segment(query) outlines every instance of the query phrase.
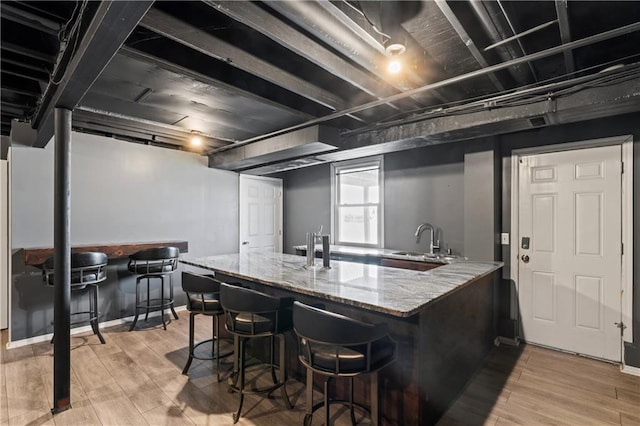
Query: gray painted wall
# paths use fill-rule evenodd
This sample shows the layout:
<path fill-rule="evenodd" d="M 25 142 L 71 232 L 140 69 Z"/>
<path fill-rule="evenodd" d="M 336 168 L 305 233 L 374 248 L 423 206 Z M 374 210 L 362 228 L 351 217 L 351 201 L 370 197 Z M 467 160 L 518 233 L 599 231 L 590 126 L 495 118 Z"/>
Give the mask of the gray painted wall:
<path fill-rule="evenodd" d="M 324 232 L 330 232 L 331 226 L 330 218 L 331 214 L 331 206 L 330 165 L 326 164 L 318 166 L 296 170 L 277 176 L 283 179 L 284 198 L 283 203 L 283 222 L 284 226 L 283 237 L 284 244 L 283 253 L 296 253 L 292 246 L 305 244 L 305 237 L 307 232 L 316 231 L 321 224 Z"/>
<path fill-rule="evenodd" d="M 461 146 L 449 145 L 424 148 L 388 154 L 384 156 L 385 226 L 385 248 L 428 251 L 429 239 L 425 234 L 419 244 L 415 243 L 414 233 L 420 223 L 429 222 L 442 229 L 442 248 L 451 247 L 456 252 L 462 251 L 464 242 L 463 230 L 464 176 L 464 152 Z M 292 246 L 305 244 L 305 234 L 323 225 L 325 231 L 330 230 L 331 200 L 331 177 L 330 166 L 326 164 L 279 174 L 284 183 L 284 252 L 294 253 Z"/>
<path fill-rule="evenodd" d="M 93 135 L 73 133 L 71 152 L 71 245 L 102 243 L 138 242 L 168 240 L 188 240 L 190 256 L 237 252 L 238 238 L 238 177 L 236 173 L 207 168 L 207 158 L 195 154 L 130 143 Z M 53 163 L 54 142 L 43 149 L 12 147 L 12 244 L 13 250 L 11 336 L 13 341 L 51 332 L 52 291 L 41 284 L 39 269 L 22 265 L 21 247 L 51 247 L 53 243 Z M 126 261 L 110 262 L 107 282 L 100 286 L 102 321 L 133 315 L 135 279 L 126 271 Z M 178 272 L 174 278 L 176 304 L 184 304 Z"/>
<path fill-rule="evenodd" d="M 420 223 L 427 222 L 441 229 L 441 251 L 451 248 L 456 254 L 464 251 L 464 230 L 462 225 L 464 218 L 464 152 L 461 145 L 429 147 L 387 154 L 384 158 L 385 175 L 385 248 L 426 252 L 430 250 L 428 234 L 424 233 L 419 244 L 416 244 L 414 234 Z"/>

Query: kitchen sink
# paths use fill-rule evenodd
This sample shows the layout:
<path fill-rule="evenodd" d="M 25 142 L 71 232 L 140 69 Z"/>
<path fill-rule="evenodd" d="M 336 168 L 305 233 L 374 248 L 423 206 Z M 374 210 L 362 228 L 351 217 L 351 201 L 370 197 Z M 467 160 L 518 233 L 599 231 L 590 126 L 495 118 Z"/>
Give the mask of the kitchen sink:
<path fill-rule="evenodd" d="M 424 259 L 430 259 L 446 261 L 450 261 L 459 258 L 459 256 L 453 255 L 448 255 L 436 253 L 430 254 L 432 253 L 428 253 L 405 251 L 398 251 L 396 252 L 392 252 L 391 255 L 413 257 L 420 257 Z"/>
<path fill-rule="evenodd" d="M 395 252 L 391 253 L 394 255 L 407 256 L 423 256 L 424 254 L 425 253 L 415 252 L 400 251 L 399 252 Z"/>
<path fill-rule="evenodd" d="M 425 257 L 436 258 L 439 256 L 436 254 L 424 253 L 420 252 L 416 252 L 398 251 L 400 252 L 396 252 L 390 253 L 393 255 L 406 256 L 421 257 Z"/>

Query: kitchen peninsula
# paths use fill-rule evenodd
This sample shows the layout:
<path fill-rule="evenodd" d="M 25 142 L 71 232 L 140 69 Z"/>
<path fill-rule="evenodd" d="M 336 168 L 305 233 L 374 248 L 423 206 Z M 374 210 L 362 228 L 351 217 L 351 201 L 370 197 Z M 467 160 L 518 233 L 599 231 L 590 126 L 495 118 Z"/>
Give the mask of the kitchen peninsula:
<path fill-rule="evenodd" d="M 181 259 L 182 263 L 216 272 L 217 279 L 230 282 L 241 282 L 261 291 L 281 296 L 290 296 L 307 303 L 323 303 L 327 309 L 372 323 L 387 322 L 398 345 L 398 361 L 381 372 L 380 383 L 381 412 L 384 420 L 392 424 L 432 424 L 438 419 L 457 395 L 488 352 L 495 337 L 494 292 L 495 272 L 503 266 L 501 262 L 456 261 L 427 271 L 407 270 L 352 262 L 332 261 L 330 270 L 320 267 L 306 269 L 304 257 L 278 253 L 253 252 L 244 254 L 234 254 Z M 288 369 L 299 377 L 303 376 L 294 351 L 290 349 Z M 356 385 L 356 399 L 364 399 L 358 389 L 368 385 L 364 381 Z M 290 348 L 296 348 L 292 338 Z"/>

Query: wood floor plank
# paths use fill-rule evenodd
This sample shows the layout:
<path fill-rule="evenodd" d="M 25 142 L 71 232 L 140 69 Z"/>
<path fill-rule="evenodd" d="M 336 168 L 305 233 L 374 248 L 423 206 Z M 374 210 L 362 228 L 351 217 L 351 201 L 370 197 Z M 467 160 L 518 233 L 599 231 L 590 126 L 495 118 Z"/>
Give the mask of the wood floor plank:
<path fill-rule="evenodd" d="M 110 374 L 127 396 L 136 395 L 134 394 L 158 388 L 155 384 L 130 357 L 130 356 L 123 352 L 102 356 L 101 361 Z"/>
<path fill-rule="evenodd" d="M 215 367 L 213 361 L 194 361 L 188 376 L 180 374 L 187 356 L 188 328 L 188 313 L 180 312 L 180 321 L 172 321 L 166 331 L 156 324 L 128 332 L 128 324 L 102 330 L 108 343 L 101 345 L 92 333 L 73 338 L 71 383 L 72 409 L 54 416 L 49 413 L 52 403 L 52 346 L 44 343 L 8 350 L 0 349 L 0 425 L 92 425 L 150 424 L 167 425 L 232 425 L 239 395 L 227 392 L 226 382 L 218 383 L 215 377 Z M 592 425 L 612 424 L 640 426 L 640 378 L 621 373 L 617 366 L 529 345 L 511 346 L 496 347 L 441 421 L 440 425 Z M 247 397 L 239 424 L 260 426 L 302 424 L 305 407 L 304 384 L 290 379 L 287 388 L 296 406 L 292 411 L 285 408 L 277 391 L 272 399 L 254 395 Z M 331 414 L 336 426 L 350 425 L 348 411 L 344 407 L 332 406 Z M 197 322 L 196 340 L 210 338 L 212 327 L 209 317 Z M 313 426 L 324 424 L 321 411 L 313 417 Z M 370 420 L 357 411 L 357 420 L 367 424 Z M 262 381 L 263 374 L 256 373 L 248 379 Z M 314 401 L 321 401 L 320 392 L 314 392 Z M 0 333 L 0 341 L 6 342 L 6 331 Z"/>
<path fill-rule="evenodd" d="M 89 400 L 85 398 L 85 400 L 73 402 L 72 409 L 70 409 L 55 415 L 54 421 L 57 426 L 100 426 L 103 424 L 99 419 L 93 406 Z"/>
<path fill-rule="evenodd" d="M 581 404 L 586 404 L 596 406 L 600 406 L 606 409 L 637 416 L 640 415 L 640 406 L 632 402 L 618 399 L 605 394 L 596 392 L 592 389 L 586 389 L 564 383 L 559 383 L 558 378 L 551 380 L 545 377 L 541 377 L 525 372 L 520 377 L 519 383 L 524 383 L 528 386 L 532 386 L 538 389 L 544 389 L 547 393 L 562 395 L 565 397 Z"/>
<path fill-rule="evenodd" d="M 157 407 L 173 405 L 169 397 L 154 383 L 154 387 L 152 389 L 140 392 L 129 396 L 129 398 L 139 412 L 144 413 Z"/>
<path fill-rule="evenodd" d="M 181 426 L 196 425 L 179 406 L 168 402 L 157 406 L 147 411 L 142 413 L 143 416 L 147 421 L 151 425 Z"/>
<path fill-rule="evenodd" d="M 640 392 L 631 391 L 627 389 L 620 388 L 616 388 L 616 395 L 617 399 L 627 401 L 636 404 L 640 407 Z M 640 381 L 640 377 L 638 377 L 638 381 Z"/>
<path fill-rule="evenodd" d="M 630 416 L 622 412 L 621 417 L 621 422 L 622 426 L 640 426 L 640 421 L 637 416 Z"/>
<path fill-rule="evenodd" d="M 139 412 L 130 400 L 125 396 L 108 401 L 102 402 L 91 401 L 93 406 L 101 423 L 105 425 L 114 425 L 125 426 L 129 425 L 134 426 L 146 425 L 149 424 L 143 416 Z"/>

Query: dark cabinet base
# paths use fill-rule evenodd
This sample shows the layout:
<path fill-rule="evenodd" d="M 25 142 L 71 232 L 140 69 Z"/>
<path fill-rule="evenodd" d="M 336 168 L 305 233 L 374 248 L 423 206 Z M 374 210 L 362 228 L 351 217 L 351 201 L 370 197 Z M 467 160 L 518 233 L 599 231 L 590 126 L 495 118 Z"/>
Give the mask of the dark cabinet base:
<path fill-rule="evenodd" d="M 468 380 L 479 367 L 491 348 L 496 334 L 496 330 L 493 300 L 496 274 L 494 273 L 469 283 L 455 291 L 427 305 L 420 313 L 408 318 L 402 318 L 374 312 L 250 282 L 243 282 L 248 286 L 273 295 L 293 297 L 305 303 L 321 303 L 329 310 L 371 323 L 387 322 L 398 345 L 398 360 L 381 371 L 379 379 L 380 411 L 385 425 L 434 425 L 463 389 Z M 305 382 L 305 370 L 296 357 L 297 343 L 294 335 L 287 335 L 288 357 L 287 367 L 290 375 L 301 381 Z M 355 400 L 365 406 L 369 405 L 369 381 L 367 377 L 355 381 Z M 336 381 L 335 398 L 347 398 L 347 382 Z M 225 281 L 224 275 L 217 274 L 218 278 Z M 229 282 L 238 282 L 233 278 L 229 278 Z M 316 383 L 322 383 L 319 376 Z"/>

